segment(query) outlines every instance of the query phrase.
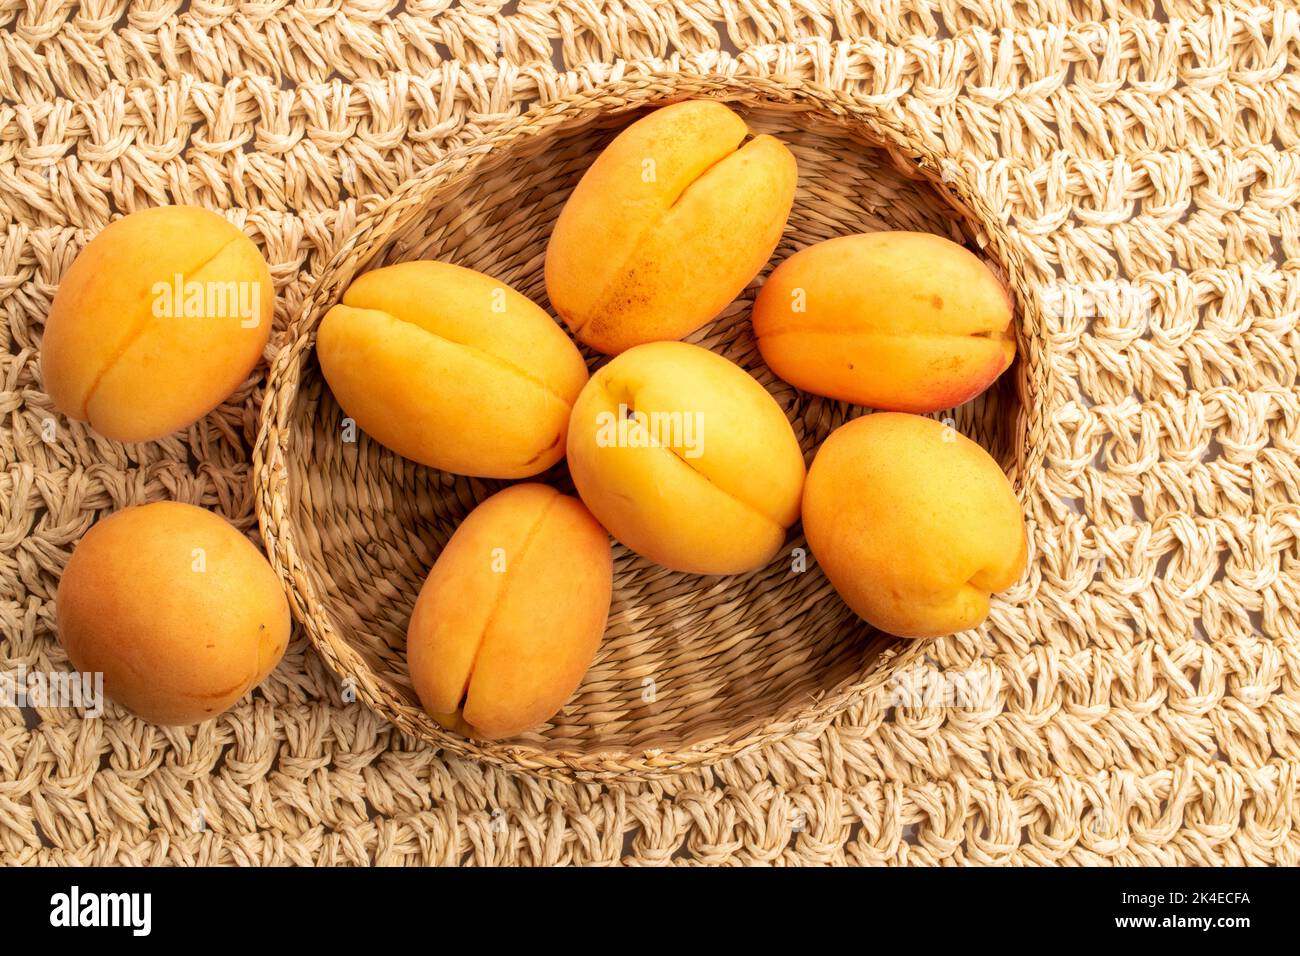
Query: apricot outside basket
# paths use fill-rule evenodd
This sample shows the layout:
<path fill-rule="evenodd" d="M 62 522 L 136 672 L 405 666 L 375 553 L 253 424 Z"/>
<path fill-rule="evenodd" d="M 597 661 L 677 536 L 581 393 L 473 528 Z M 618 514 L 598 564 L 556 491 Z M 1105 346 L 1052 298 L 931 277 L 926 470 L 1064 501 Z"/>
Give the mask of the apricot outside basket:
<path fill-rule="evenodd" d="M 435 557 L 466 513 L 503 483 L 447 475 L 400 458 L 363 435 L 350 435 L 319 371 L 313 350 L 316 325 L 356 275 L 370 268 L 419 257 L 446 260 L 494 275 L 549 309 L 541 273 L 546 242 L 565 199 L 592 160 L 620 129 L 650 109 L 684 98 L 715 97 L 742 113 L 754 131 L 776 133 L 796 153 L 801 177 L 793 211 L 773 264 L 802 247 L 837 235 L 890 228 L 932 231 L 966 243 L 1008 281 L 1017 308 L 1018 358 L 1012 369 L 984 397 L 944 415 L 998 458 L 1022 498 L 1042 460 L 1038 400 L 1048 389 L 1040 313 L 999 215 L 968 187 L 957 164 L 924 148 L 897 115 L 837 92 L 774 79 L 661 74 L 637 77 L 537 107 L 440 159 L 363 216 L 313 285 L 270 372 L 254 461 L 259 522 L 268 554 L 309 637 L 332 669 L 351 682 L 358 698 L 402 730 L 449 751 L 550 777 L 611 781 L 662 777 L 822 727 L 849 704 L 889 687 L 890 676 L 925 648 L 875 633 L 847 610 L 815 564 L 796 525 L 785 550 L 768 568 L 743 577 L 704 578 L 664 570 L 615 544 L 615 593 L 604 644 L 578 691 L 549 725 L 509 742 L 481 742 L 444 731 L 421 710 L 405 672 L 404 635 L 413 602 Z M 716 321 L 689 338 L 732 359 L 760 379 L 787 412 L 808 459 L 830 430 L 863 410 L 798 392 L 773 376 L 762 363 L 750 331 L 749 308 L 762 275 Z M 542 478 L 571 491 L 563 463 Z"/>

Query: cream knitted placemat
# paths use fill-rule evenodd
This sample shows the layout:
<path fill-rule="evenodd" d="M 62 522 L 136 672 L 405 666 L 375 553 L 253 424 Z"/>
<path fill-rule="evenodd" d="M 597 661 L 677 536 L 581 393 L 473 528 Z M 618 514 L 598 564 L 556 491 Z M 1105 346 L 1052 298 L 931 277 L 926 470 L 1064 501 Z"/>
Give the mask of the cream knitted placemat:
<path fill-rule="evenodd" d="M 217 509 L 254 533 L 248 459 L 261 395 L 258 379 L 184 436 L 125 449 L 53 414 L 37 378 L 41 326 L 59 277 L 79 248 L 115 214 L 171 201 L 219 208 L 262 246 L 277 282 L 279 330 L 360 209 L 448 150 L 529 103 L 655 69 L 779 75 L 851 91 L 889 109 L 962 163 L 1005 217 L 1045 296 L 1053 376 L 1044 475 L 1032 492 L 1030 573 L 984 629 L 934 643 L 918 678 L 941 692 L 920 707 L 877 696 L 849 709 L 831 726 L 662 783 L 606 786 L 552 783 L 449 757 L 402 736 L 347 695 L 300 637 L 268 683 L 219 719 L 192 730 L 156 729 L 111 706 L 101 720 L 57 708 L 0 707 L 0 862 L 7 863 L 1047 863 L 1297 863 L 1300 808 L 1300 399 L 1296 390 L 1300 286 L 1300 14 L 1290 5 L 1229 8 L 1196 0 L 941 0 L 426 3 L 347 3 L 317 7 L 164 2 L 0 5 L 0 315 L 4 316 L 0 435 L 0 677 L 66 669 L 52 626 L 57 577 L 78 537 L 105 511 L 168 497 Z M 952 705 L 941 690 L 974 678 L 993 691 L 980 706 Z"/>

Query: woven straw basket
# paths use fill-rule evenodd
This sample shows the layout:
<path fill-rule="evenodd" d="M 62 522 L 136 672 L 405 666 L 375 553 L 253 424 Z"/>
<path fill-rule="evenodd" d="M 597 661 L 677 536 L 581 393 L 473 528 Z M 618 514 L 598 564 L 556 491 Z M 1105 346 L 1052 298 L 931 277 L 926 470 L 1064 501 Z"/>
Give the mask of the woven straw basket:
<path fill-rule="evenodd" d="M 314 646 L 363 702 L 409 734 L 456 753 L 552 777 L 606 781 L 656 778 L 707 764 L 794 733 L 820 730 L 846 705 L 889 684 L 890 675 L 925 649 L 872 631 L 847 610 L 815 564 L 796 525 L 785 550 L 766 569 L 744 576 L 707 578 L 666 571 L 615 544 L 615 593 L 604 643 L 578 691 L 549 725 L 513 741 L 480 743 L 442 730 L 421 710 L 407 677 L 403 638 L 414 601 L 435 557 L 469 510 L 503 484 L 441 473 L 402 459 L 361 434 L 348 441 L 339 410 L 321 376 L 313 352 L 316 324 L 358 273 L 410 258 L 437 258 L 479 270 L 510 284 L 546 307 L 542 262 L 553 223 L 584 170 L 619 130 L 648 110 L 682 98 L 716 97 L 741 112 L 754 131 L 776 133 L 797 155 L 801 181 L 775 264 L 802 247 L 838 235 L 890 228 L 933 231 L 969 245 L 1009 282 L 1016 303 L 1019 353 L 1013 369 L 977 401 L 942 415 L 999 459 L 1022 498 L 1041 462 L 1039 399 L 1049 390 L 1038 307 L 1005 234 L 1000 211 L 987 208 L 948 159 L 924 148 L 899 117 L 839 93 L 775 79 L 653 73 L 554 102 L 486 132 L 469 146 L 448 154 L 366 213 L 317 279 L 271 368 L 254 461 L 259 521 L 269 555 Z M 787 412 L 808 460 L 829 431 L 863 410 L 799 392 L 772 376 L 757 352 L 747 316 L 762 275 L 730 308 L 689 340 L 725 355 L 759 379 Z M 572 490 L 563 463 L 540 478 Z"/>

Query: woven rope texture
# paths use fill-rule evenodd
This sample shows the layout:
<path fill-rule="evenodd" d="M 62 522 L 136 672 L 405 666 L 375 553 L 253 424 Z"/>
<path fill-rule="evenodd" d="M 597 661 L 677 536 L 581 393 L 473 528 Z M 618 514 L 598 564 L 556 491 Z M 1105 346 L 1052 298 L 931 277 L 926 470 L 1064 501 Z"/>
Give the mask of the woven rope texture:
<path fill-rule="evenodd" d="M 981 629 L 926 645 L 825 721 L 795 722 L 706 766 L 654 781 L 566 783 L 516 772 L 408 737 L 355 699 L 301 632 L 268 683 L 215 722 L 187 730 L 154 728 L 111 706 L 101 720 L 58 709 L 0 709 L 0 863 L 209 863 L 1300 863 L 1300 395 L 1296 392 L 1300 286 L 1300 13 L 1290 8 L 1145 0 L 682 3 L 348 4 L 325 8 L 103 3 L 34 7 L 0 3 L 0 311 L 4 324 L 0 498 L 0 673 L 68 667 L 53 632 L 53 589 L 74 543 L 102 513 L 166 497 L 217 508 L 255 536 L 253 459 L 267 366 L 203 423 L 160 443 L 121 447 L 54 415 L 37 378 L 41 326 L 60 276 L 81 246 L 115 215 L 153 204 L 188 201 L 221 210 L 264 249 L 280 294 L 270 360 L 359 225 L 429 169 L 504 134 L 529 105 L 558 115 L 576 100 L 622 108 L 632 92 L 728 82 L 749 89 L 755 117 L 801 133 L 813 168 L 823 132 L 772 106 L 782 89 L 801 88 L 879 119 L 878 136 L 899 130 L 916 153 L 939 160 L 925 189 L 963 194 L 973 208 L 941 218 L 929 198 L 897 205 L 935 215 L 927 227 L 965 229 L 1012 272 L 1031 343 L 1005 418 L 1026 424 L 1016 441 L 983 434 L 1010 466 L 1016 455 L 1031 538 L 1030 569 Z M 980 701 L 944 699 L 952 686 L 984 688 Z"/>

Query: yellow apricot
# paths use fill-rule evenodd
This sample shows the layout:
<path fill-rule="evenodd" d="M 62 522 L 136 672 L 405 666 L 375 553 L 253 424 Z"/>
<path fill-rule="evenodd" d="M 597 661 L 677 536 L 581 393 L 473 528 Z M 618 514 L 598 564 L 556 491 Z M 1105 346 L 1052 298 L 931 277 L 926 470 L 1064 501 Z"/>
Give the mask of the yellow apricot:
<path fill-rule="evenodd" d="M 781 236 L 793 202 L 798 170 L 792 153 L 771 135 L 759 135 L 746 142 L 746 122 L 720 102 L 702 100 L 677 103 L 648 114 L 624 130 L 598 157 L 571 194 L 554 227 L 546 252 L 545 277 L 551 304 L 580 341 L 601 352 L 613 355 L 639 343 L 683 338 L 713 318 L 745 288 L 771 256 Z"/>
<path fill-rule="evenodd" d="M 61 577 L 56 600 L 58 635 L 75 669 L 84 673 L 103 673 L 105 695 L 148 721 L 166 725 L 192 724 L 219 715 L 265 679 L 279 662 L 288 643 L 291 623 L 287 601 L 276 575 L 258 549 L 227 520 L 202 508 L 174 502 L 158 502 L 121 510 L 95 524 L 78 543 Z"/>
<path fill-rule="evenodd" d="M 495 739 L 514 736 L 552 718 L 576 689 L 593 658 L 604 632 L 612 594 L 612 557 L 608 535 L 580 502 L 545 485 L 530 483 L 511 486 L 480 503 L 458 527 L 438 557 L 418 597 L 408 629 L 407 654 L 412 683 L 425 709 L 444 727 L 467 736 Z"/>
<path fill-rule="evenodd" d="M 954 407 L 982 393 L 1012 362 L 1015 352 L 1010 299 L 1002 284 L 979 258 L 951 240 L 927 233 L 888 231 L 839 237 L 807 247 L 784 261 L 767 279 L 753 307 L 753 328 L 765 361 L 778 376 L 802 390 L 869 407 L 899 411 L 928 412 Z"/>
<path fill-rule="evenodd" d="M 819 448 L 808 474 L 803 497 L 803 527 L 813 555 L 845 602 L 861 617 L 879 629 L 901 637 L 938 637 L 978 626 L 988 614 L 991 594 L 1013 585 L 1025 569 L 1027 544 L 1021 508 L 1005 474 L 981 446 L 934 420 L 904 413 L 877 413 L 855 419 L 834 431 Z"/>
<path fill-rule="evenodd" d="M 670 569 L 703 574 L 730 574 L 754 570 L 770 561 L 784 542 L 786 531 L 797 519 L 805 470 L 801 450 L 784 412 L 763 386 L 738 366 L 705 349 L 681 342 L 656 342 L 630 348 L 595 373 L 575 404 L 568 437 L 569 469 L 583 501 L 616 539 L 640 554 Z"/>
<path fill-rule="evenodd" d="M 194 423 L 224 401 L 248 376 L 261 356 L 271 332 L 275 293 L 267 265 L 256 245 L 226 219 L 206 209 L 179 205 L 142 209 L 110 224 L 81 251 L 63 276 L 45 324 L 41 355 L 43 383 L 56 408 L 72 419 L 85 422 L 104 435 L 122 442 L 153 441 Z"/>
<path fill-rule="evenodd" d="M 342 410 L 377 441 L 401 455 L 422 464 L 458 474 L 498 478 L 522 478 L 542 472 L 561 460 L 571 405 L 588 378 L 584 359 L 559 325 L 542 309 L 502 282 L 472 270 L 440 261 L 409 261 L 360 275 L 318 326 L 317 353 L 322 371 Z"/>

